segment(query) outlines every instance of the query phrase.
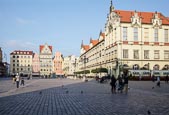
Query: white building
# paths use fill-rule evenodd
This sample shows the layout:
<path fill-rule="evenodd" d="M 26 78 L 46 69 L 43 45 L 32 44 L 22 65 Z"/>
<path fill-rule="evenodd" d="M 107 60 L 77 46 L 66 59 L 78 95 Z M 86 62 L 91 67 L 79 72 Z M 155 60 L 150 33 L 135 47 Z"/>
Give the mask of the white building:
<path fill-rule="evenodd" d="M 169 18 L 165 16 L 159 12 L 147 12 L 133 11 L 119 10 L 115 10 L 114 6 L 111 4 L 110 9 L 105 26 L 104 38 L 103 42 L 99 42 L 94 45 L 90 41 L 90 45 L 82 45 L 81 50 L 81 57 L 80 55 L 81 63 L 81 70 L 87 69 L 91 70 L 94 68 L 98 68 L 98 66 L 106 67 L 108 70 L 108 74 L 113 74 L 117 77 L 122 70 L 126 69 L 135 70 L 133 71 L 144 69 L 149 70 L 148 74 L 150 73 L 150 69 L 152 74 L 159 74 L 158 70 L 165 70 L 165 72 L 169 70 Z M 83 60 L 87 58 L 87 63 Z"/>
<path fill-rule="evenodd" d="M 46 76 L 50 77 L 50 76 L 52 73 L 52 46 L 50 46 L 47 44 L 43 45 L 40 45 L 40 51 L 39 55 L 40 63 L 40 75 L 42 76 Z"/>
<path fill-rule="evenodd" d="M 108 61 L 107 67 L 116 75 L 118 75 L 119 69 L 124 66 L 128 67 L 132 69 L 141 69 L 158 70 L 167 69 L 169 64 L 169 19 L 162 14 L 163 13 L 155 12 L 143 12 L 135 11 L 115 10 L 111 3 L 110 9 L 105 28 L 105 34 L 106 36 L 105 43 L 106 61 Z"/>
<path fill-rule="evenodd" d="M 75 70 L 76 66 L 76 57 L 73 55 L 69 55 L 71 56 L 64 57 L 63 62 L 63 69 L 65 76 L 74 76 L 74 72 L 77 70 Z"/>

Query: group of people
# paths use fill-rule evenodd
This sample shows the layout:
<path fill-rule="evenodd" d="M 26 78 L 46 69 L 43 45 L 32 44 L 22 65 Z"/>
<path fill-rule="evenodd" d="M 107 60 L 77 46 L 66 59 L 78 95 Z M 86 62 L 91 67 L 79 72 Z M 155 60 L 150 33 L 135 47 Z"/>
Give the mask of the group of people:
<path fill-rule="evenodd" d="M 13 76 L 13 84 L 17 83 L 16 84 L 16 87 L 19 88 L 19 86 L 20 80 L 21 82 L 20 86 L 21 85 L 25 86 L 24 85 L 24 79 L 25 78 L 21 77 L 20 76 L 17 72 L 16 75 Z"/>
<path fill-rule="evenodd" d="M 156 76 L 152 75 L 152 80 L 154 83 L 156 78 L 157 80 L 157 86 L 160 87 L 160 76 L 154 77 Z M 168 73 L 165 78 L 165 83 L 167 83 L 167 85 L 169 80 Z"/>
<path fill-rule="evenodd" d="M 128 71 L 127 70 L 123 72 L 123 74 L 118 76 L 118 78 L 117 80 L 114 75 L 112 75 L 110 83 L 111 87 L 111 91 L 112 93 L 116 93 L 116 89 L 119 90 L 117 91 L 122 93 L 123 91 L 124 90 L 127 95 L 128 91 Z M 117 86 L 117 82 L 116 84 L 117 81 L 118 80 L 118 89 Z"/>

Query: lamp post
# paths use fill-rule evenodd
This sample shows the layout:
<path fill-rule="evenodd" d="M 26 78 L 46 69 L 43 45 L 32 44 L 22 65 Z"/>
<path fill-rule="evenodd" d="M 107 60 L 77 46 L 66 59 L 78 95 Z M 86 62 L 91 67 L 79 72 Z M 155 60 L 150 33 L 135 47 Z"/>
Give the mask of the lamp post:
<path fill-rule="evenodd" d="M 85 55 L 84 58 L 84 75 L 83 80 L 86 81 L 86 65 L 87 59 Z"/>
<path fill-rule="evenodd" d="M 75 67 L 74 72 L 75 78 L 76 80 L 76 63 L 77 59 L 75 57 Z"/>
<path fill-rule="evenodd" d="M 148 65 L 149 77 L 151 77 L 151 72 L 150 67 L 150 63 L 148 63 Z"/>

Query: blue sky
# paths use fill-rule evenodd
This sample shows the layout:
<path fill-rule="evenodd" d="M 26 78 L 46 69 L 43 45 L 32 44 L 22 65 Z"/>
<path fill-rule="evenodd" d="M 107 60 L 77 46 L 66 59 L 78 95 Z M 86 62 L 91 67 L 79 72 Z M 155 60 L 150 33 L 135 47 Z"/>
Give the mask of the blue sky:
<path fill-rule="evenodd" d="M 18 50 L 31 50 L 39 54 L 39 45 L 47 43 L 53 46 L 53 53 L 59 51 L 65 56 L 75 54 L 73 55 L 80 56 L 80 49 L 81 41 L 83 40 L 85 44 L 89 44 L 90 38 L 97 39 L 99 34 L 100 30 L 104 30 L 104 26 L 106 21 L 107 13 L 109 12 L 110 0 L 0 0 L 0 46 L 7 55 L 8 62 L 9 60 L 9 55 L 11 51 Z M 113 4 L 116 9 L 123 10 L 127 10 L 148 11 L 153 12 L 157 11 L 160 12 L 164 15 L 169 17 L 169 7 L 168 9 L 169 0 L 113 0 Z"/>

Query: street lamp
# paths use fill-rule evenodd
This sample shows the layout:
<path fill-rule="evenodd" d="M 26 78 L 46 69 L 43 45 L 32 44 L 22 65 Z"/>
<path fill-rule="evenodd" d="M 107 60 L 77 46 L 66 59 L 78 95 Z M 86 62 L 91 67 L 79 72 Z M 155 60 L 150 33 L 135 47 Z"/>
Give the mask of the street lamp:
<path fill-rule="evenodd" d="M 151 72 L 150 67 L 150 63 L 148 63 L 148 65 L 149 77 L 151 77 Z"/>
<path fill-rule="evenodd" d="M 74 72 L 75 78 L 76 80 L 76 63 L 77 59 L 75 57 L 75 67 Z"/>
<path fill-rule="evenodd" d="M 86 81 L 86 67 L 87 59 L 85 55 L 84 58 L 84 76 L 83 80 Z"/>

